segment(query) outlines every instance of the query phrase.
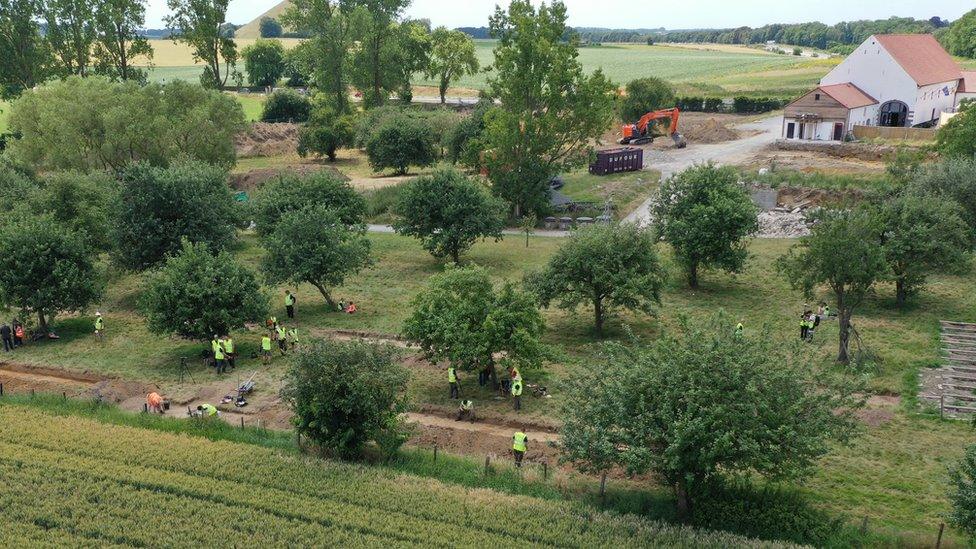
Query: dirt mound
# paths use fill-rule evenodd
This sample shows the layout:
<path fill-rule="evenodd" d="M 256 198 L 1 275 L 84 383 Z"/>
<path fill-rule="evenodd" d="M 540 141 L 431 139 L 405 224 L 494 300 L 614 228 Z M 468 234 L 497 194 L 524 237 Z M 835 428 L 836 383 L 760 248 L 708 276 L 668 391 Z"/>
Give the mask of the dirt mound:
<path fill-rule="evenodd" d="M 685 122 L 679 130 L 689 143 L 710 144 L 726 142 L 740 139 L 741 133 L 715 118 L 708 118 L 704 120 L 694 120 Z"/>
<path fill-rule="evenodd" d="M 231 174 L 229 177 L 229 183 L 233 189 L 241 191 L 251 191 L 258 188 L 268 181 L 281 175 L 291 173 L 299 175 L 306 175 L 324 170 L 330 170 L 336 175 L 345 180 L 349 180 L 341 172 L 330 166 L 314 164 L 295 164 L 295 165 L 279 168 L 265 168 L 257 169 L 242 173 Z"/>
<path fill-rule="evenodd" d="M 288 123 L 266 123 L 258 122 L 251 125 L 249 129 L 235 138 L 235 147 L 239 158 L 277 156 L 294 153 L 297 149 L 298 143 L 299 125 Z"/>

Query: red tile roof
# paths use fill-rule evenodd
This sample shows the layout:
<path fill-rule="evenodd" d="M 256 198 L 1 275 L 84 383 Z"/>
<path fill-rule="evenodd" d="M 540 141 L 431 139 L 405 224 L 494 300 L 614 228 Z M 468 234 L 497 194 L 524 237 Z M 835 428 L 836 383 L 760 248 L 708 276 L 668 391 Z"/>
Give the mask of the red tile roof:
<path fill-rule="evenodd" d="M 960 93 L 976 93 L 976 71 L 962 71 L 962 81 L 957 91 Z"/>
<path fill-rule="evenodd" d="M 874 38 L 881 44 L 915 81 L 917 85 L 921 86 L 957 80 L 962 77 L 960 68 L 953 59 L 931 34 L 890 34 L 888 35 L 875 35 Z"/>
<path fill-rule="evenodd" d="M 821 86 L 817 88 L 840 103 L 846 108 L 851 109 L 877 104 L 879 102 L 852 83 L 843 83 L 833 85 Z"/>

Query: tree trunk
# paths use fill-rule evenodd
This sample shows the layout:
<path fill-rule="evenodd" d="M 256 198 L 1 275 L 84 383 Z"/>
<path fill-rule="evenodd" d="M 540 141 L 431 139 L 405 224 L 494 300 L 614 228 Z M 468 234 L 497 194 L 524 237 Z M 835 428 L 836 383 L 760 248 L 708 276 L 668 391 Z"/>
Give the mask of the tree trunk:
<path fill-rule="evenodd" d="M 837 362 L 844 364 L 849 364 L 850 360 L 848 349 L 849 344 L 851 312 L 847 306 L 843 303 L 843 298 L 838 298 L 839 341 Z"/>
<path fill-rule="evenodd" d="M 907 302 L 908 293 L 905 282 L 904 278 L 900 277 L 896 279 L 896 303 L 899 308 L 904 308 Z"/>
<path fill-rule="evenodd" d="M 43 309 L 38 309 L 37 313 L 39 321 L 39 329 L 41 333 L 46 335 L 49 331 L 48 322 L 44 313 Z"/>
<path fill-rule="evenodd" d="M 453 261 L 456 266 L 461 266 L 460 257 L 460 252 L 459 247 L 455 245 L 451 247 L 450 254 Z"/>
<path fill-rule="evenodd" d="M 692 502 L 689 494 L 688 487 L 685 480 L 679 480 L 675 485 L 676 506 L 679 520 L 684 521 L 690 520 L 692 513 Z"/>
<path fill-rule="evenodd" d="M 493 390 L 498 391 L 500 386 L 496 366 L 493 359 L 489 363 L 490 373 L 490 377 L 492 384 Z"/>
<path fill-rule="evenodd" d="M 604 313 L 602 303 L 602 299 L 594 299 L 594 303 L 595 324 L 597 332 L 602 335 L 603 331 L 604 323 Z"/>
<path fill-rule="evenodd" d="M 698 282 L 698 262 L 694 262 L 689 265 L 688 270 L 688 281 L 690 289 L 697 289 L 699 285 Z"/>
<path fill-rule="evenodd" d="M 442 77 L 439 88 L 440 94 L 441 105 L 446 103 L 446 94 L 448 87 L 448 82 L 446 78 Z"/>
<path fill-rule="evenodd" d="M 334 311 L 337 307 L 337 305 L 331 296 L 330 292 L 325 287 L 318 283 L 312 283 L 320 292 L 330 306 Z"/>

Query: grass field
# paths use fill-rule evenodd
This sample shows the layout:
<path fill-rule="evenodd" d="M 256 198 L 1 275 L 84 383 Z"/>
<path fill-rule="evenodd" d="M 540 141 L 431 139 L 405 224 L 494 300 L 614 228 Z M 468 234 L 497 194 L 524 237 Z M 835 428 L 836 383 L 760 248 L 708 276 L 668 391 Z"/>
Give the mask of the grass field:
<path fill-rule="evenodd" d="M 678 45 L 656 46 L 615 44 L 579 49 L 579 59 L 586 72 L 601 69 L 615 82 L 621 85 L 638 77 L 657 76 L 673 82 L 681 93 L 724 95 L 743 93 L 759 95 L 792 96 L 808 90 L 838 61 L 801 59 L 739 46 L 706 46 L 690 47 Z M 150 80 L 157 81 L 179 78 L 193 80 L 198 79 L 203 66 L 194 62 L 189 48 L 168 40 L 153 40 L 155 69 L 150 73 Z M 484 89 L 489 74 L 483 71 L 475 75 L 466 76 L 453 83 L 453 87 L 461 89 Z M 476 54 L 483 68 L 491 66 L 495 41 L 479 39 L 476 43 Z M 431 87 L 437 84 L 418 75 L 414 84 Z M 242 49 L 255 41 L 248 39 L 237 39 L 238 46 Z M 285 47 L 293 47 L 300 40 L 284 39 Z"/>
<path fill-rule="evenodd" d="M 469 546 L 600 546 L 667 547 L 676 546 L 725 547 L 746 544 L 746 539 L 723 533 L 698 532 L 630 516 L 603 514 L 573 503 L 514 496 L 486 490 L 470 490 L 429 479 L 369 468 L 303 458 L 252 445 L 203 439 L 102 423 L 77 417 L 55 416 L 22 407 L 0 405 L 0 476 L 0 517 L 4 517 L 0 543 L 86 546 L 212 546 L 240 539 L 259 546 L 354 546 L 358 547 Z"/>

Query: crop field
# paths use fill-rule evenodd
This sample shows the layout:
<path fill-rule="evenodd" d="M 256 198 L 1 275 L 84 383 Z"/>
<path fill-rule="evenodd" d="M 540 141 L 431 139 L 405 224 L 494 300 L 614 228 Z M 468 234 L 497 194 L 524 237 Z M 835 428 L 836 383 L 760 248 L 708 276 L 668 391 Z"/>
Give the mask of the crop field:
<path fill-rule="evenodd" d="M 36 544 L 105 547 L 252 545 L 258 546 L 455 547 L 460 546 L 657 547 L 687 545 L 705 547 L 762 546 L 731 534 L 699 532 L 633 517 L 596 512 L 573 503 L 506 495 L 486 490 L 469 490 L 431 480 L 381 470 L 297 457 L 266 448 L 99 423 L 89 419 L 55 416 L 23 407 L 0 405 L 0 514 L 0 545 L 11 546 L 30 540 Z"/>
<path fill-rule="evenodd" d="M 661 77 L 675 84 L 680 93 L 731 95 L 735 93 L 749 93 L 759 95 L 797 95 L 813 86 L 837 62 L 833 60 L 806 60 L 738 46 L 655 46 L 614 44 L 579 49 L 579 58 L 586 72 L 601 69 L 615 82 L 621 85 L 636 78 L 651 76 Z M 159 81 L 177 78 L 196 80 L 202 70 L 202 65 L 195 63 L 188 47 L 168 40 L 153 40 L 155 69 L 150 73 L 150 80 Z M 475 75 L 465 76 L 451 85 L 459 89 L 485 89 L 488 73 L 483 71 Z M 494 40 L 476 40 L 476 53 L 483 69 L 493 62 Z M 438 82 L 416 75 L 415 84 L 422 86 L 435 86 Z M 290 48 L 299 43 L 299 39 L 284 39 L 285 47 Z M 237 39 L 240 49 L 252 43 L 254 39 Z"/>

